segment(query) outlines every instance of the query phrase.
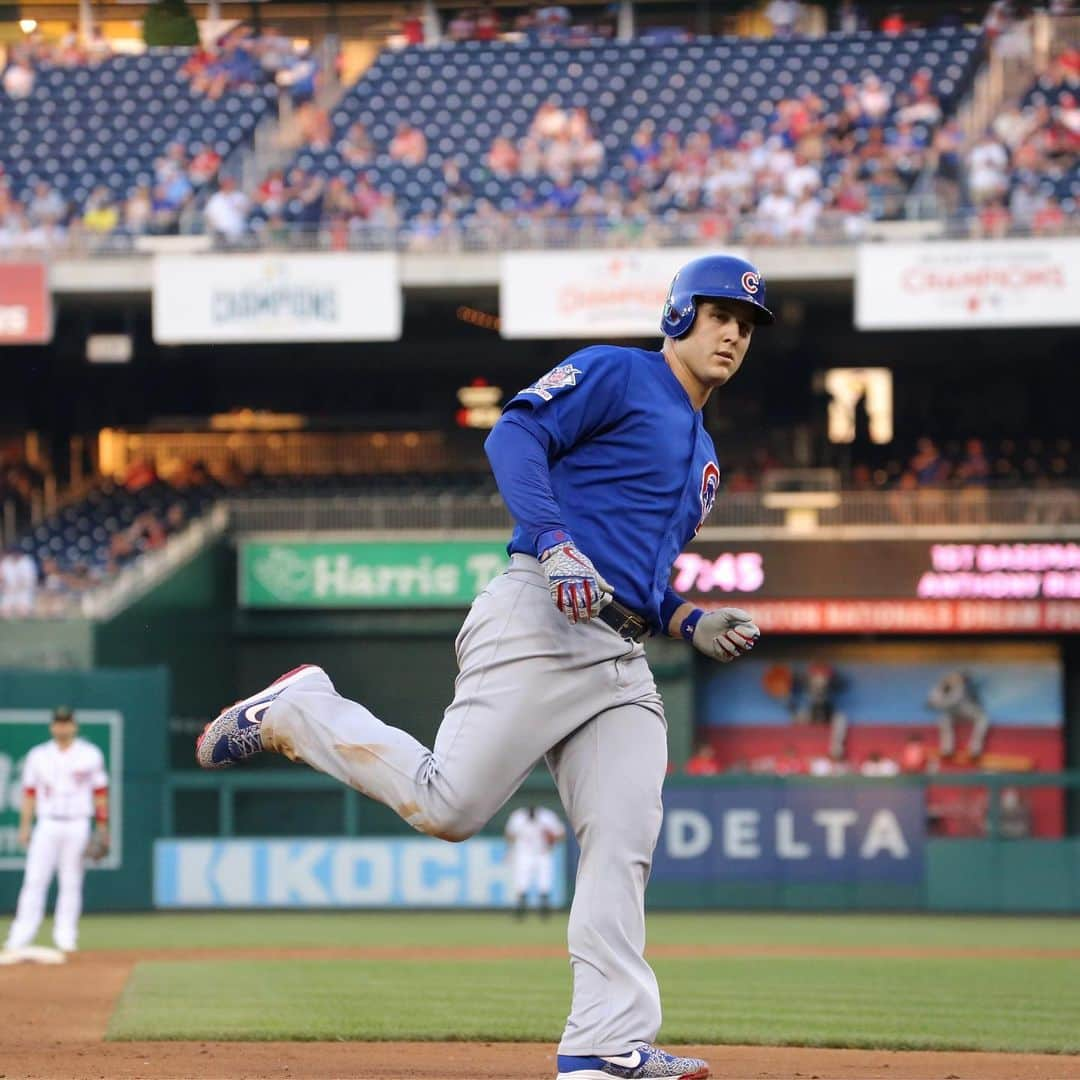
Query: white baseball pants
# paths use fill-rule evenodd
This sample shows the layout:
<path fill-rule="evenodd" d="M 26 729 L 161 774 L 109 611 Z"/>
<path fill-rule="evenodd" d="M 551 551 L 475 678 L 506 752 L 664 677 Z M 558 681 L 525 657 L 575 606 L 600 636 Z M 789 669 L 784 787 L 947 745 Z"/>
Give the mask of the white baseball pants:
<path fill-rule="evenodd" d="M 553 886 L 553 874 L 554 858 L 550 852 L 515 854 L 513 858 L 513 884 L 515 895 L 520 896 L 527 893 L 534 887 L 541 896 L 550 896 Z"/>
<path fill-rule="evenodd" d="M 460 671 L 432 751 L 404 731 L 386 725 L 364 707 L 338 695 L 328 677 L 317 673 L 288 687 L 267 710 L 262 727 L 264 746 L 305 762 L 389 806 L 421 833 L 461 841 L 477 832 L 509 798 L 541 758 L 546 758 L 581 850 L 568 933 L 574 982 L 572 1007 L 558 1052 L 575 1055 L 617 1055 L 655 1038 L 662 1019 L 656 978 L 645 960 L 644 894 L 662 818 L 661 790 L 667 763 L 666 723 L 643 646 L 626 641 L 599 621 L 572 627 L 551 603 L 545 576 L 535 559 L 515 554 L 508 571 L 494 580 L 474 602 L 455 643 Z"/>
<path fill-rule="evenodd" d="M 5 947 L 9 949 L 23 948 L 33 942 L 44 916 L 47 895 L 54 873 L 58 873 L 58 890 L 54 916 L 53 939 L 57 948 L 67 951 L 75 950 L 77 943 L 78 923 L 82 907 L 82 890 L 84 875 L 84 854 L 90 835 L 90 819 L 61 820 L 44 818 L 38 821 L 33 830 L 28 850 L 23 882 L 18 899 L 15 918 L 10 928 Z"/>

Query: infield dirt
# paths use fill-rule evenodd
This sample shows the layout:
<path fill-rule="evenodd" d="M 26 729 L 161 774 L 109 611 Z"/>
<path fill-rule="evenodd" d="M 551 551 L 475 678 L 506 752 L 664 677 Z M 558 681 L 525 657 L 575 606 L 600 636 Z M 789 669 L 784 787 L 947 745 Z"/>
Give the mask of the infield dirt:
<path fill-rule="evenodd" d="M 4 1021 L 0 1027 L 0 1079 L 99 1080 L 253 1080 L 257 1078 L 380 1080 L 553 1080 L 555 1072 L 554 1046 L 543 1044 L 480 1043 L 106 1042 L 104 1037 L 113 1007 L 134 964 L 161 953 L 83 952 L 61 966 L 19 965 L 0 969 L 0 997 Z M 716 1080 L 1080 1080 L 1080 1057 L 950 1052 L 908 1052 L 731 1046 L 692 1046 L 684 1051 L 709 1059 Z M 207 950 L 168 950 L 169 960 L 205 959 Z M 294 955 L 296 950 L 256 950 L 249 954 L 264 959 Z"/>

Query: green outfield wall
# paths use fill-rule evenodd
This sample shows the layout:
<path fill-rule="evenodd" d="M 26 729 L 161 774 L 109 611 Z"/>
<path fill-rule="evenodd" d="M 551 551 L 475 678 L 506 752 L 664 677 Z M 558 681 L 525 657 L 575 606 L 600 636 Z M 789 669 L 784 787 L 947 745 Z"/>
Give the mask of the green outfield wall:
<path fill-rule="evenodd" d="M 169 696 L 169 672 L 163 667 L 57 672 L 0 670 L 0 773 L 4 780 L 0 811 L 0 911 L 13 912 L 22 877 L 22 854 L 14 842 L 21 791 L 17 782 L 23 756 L 31 746 L 49 740 L 48 724 L 53 709 L 61 703 L 71 706 L 90 739 L 103 747 L 110 776 L 114 849 L 105 865 L 88 871 L 84 894 L 86 910 L 138 910 L 150 907 L 152 875 L 152 844 L 162 829 L 162 792 L 166 785 L 165 731 Z"/>

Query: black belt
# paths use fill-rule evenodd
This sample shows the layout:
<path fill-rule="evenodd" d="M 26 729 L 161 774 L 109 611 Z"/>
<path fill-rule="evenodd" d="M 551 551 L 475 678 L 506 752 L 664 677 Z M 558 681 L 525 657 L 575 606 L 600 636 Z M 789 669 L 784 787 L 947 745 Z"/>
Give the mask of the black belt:
<path fill-rule="evenodd" d="M 617 601 L 613 600 L 599 611 L 597 617 L 625 639 L 637 642 L 649 635 L 649 624 L 645 618 Z"/>

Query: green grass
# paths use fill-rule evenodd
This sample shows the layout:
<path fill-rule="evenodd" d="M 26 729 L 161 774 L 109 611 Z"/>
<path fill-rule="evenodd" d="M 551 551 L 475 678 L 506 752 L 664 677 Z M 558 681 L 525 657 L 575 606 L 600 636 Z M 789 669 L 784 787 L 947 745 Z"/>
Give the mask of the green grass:
<path fill-rule="evenodd" d="M 1080 962 L 1064 957 L 739 957 L 662 957 L 653 960 L 664 991 L 665 1025 L 660 1038 L 670 1042 L 1080 1052 Z M 445 1039 L 556 1041 L 561 1030 L 571 991 L 568 963 L 564 958 L 454 960 L 435 953 L 408 961 L 384 959 L 157 961 L 137 964 L 114 1013 L 108 1035 L 112 1039 L 352 1040 Z M 97 916 L 85 919 L 81 943 L 85 948 L 271 946 L 562 945 L 565 920 L 516 924 L 502 914 L 355 914 Z M 652 916 L 650 943 L 793 946 L 875 946 L 1080 949 L 1080 927 L 1076 920 L 851 916 L 697 914 Z"/>
<path fill-rule="evenodd" d="M 565 913 L 556 913 L 547 924 L 533 919 L 518 925 L 501 913 L 390 913 L 353 911 L 338 913 L 215 913 L 89 915 L 81 921 L 80 944 L 83 949 L 112 949 L 253 947 L 271 944 L 278 947 L 400 945 L 564 944 L 565 940 Z M 651 914 L 648 923 L 649 944 L 693 945 L 701 942 L 736 945 L 847 946 L 1080 949 L 1080 920 L 1052 917 L 979 917 L 866 914 L 740 914 L 689 912 Z"/>

